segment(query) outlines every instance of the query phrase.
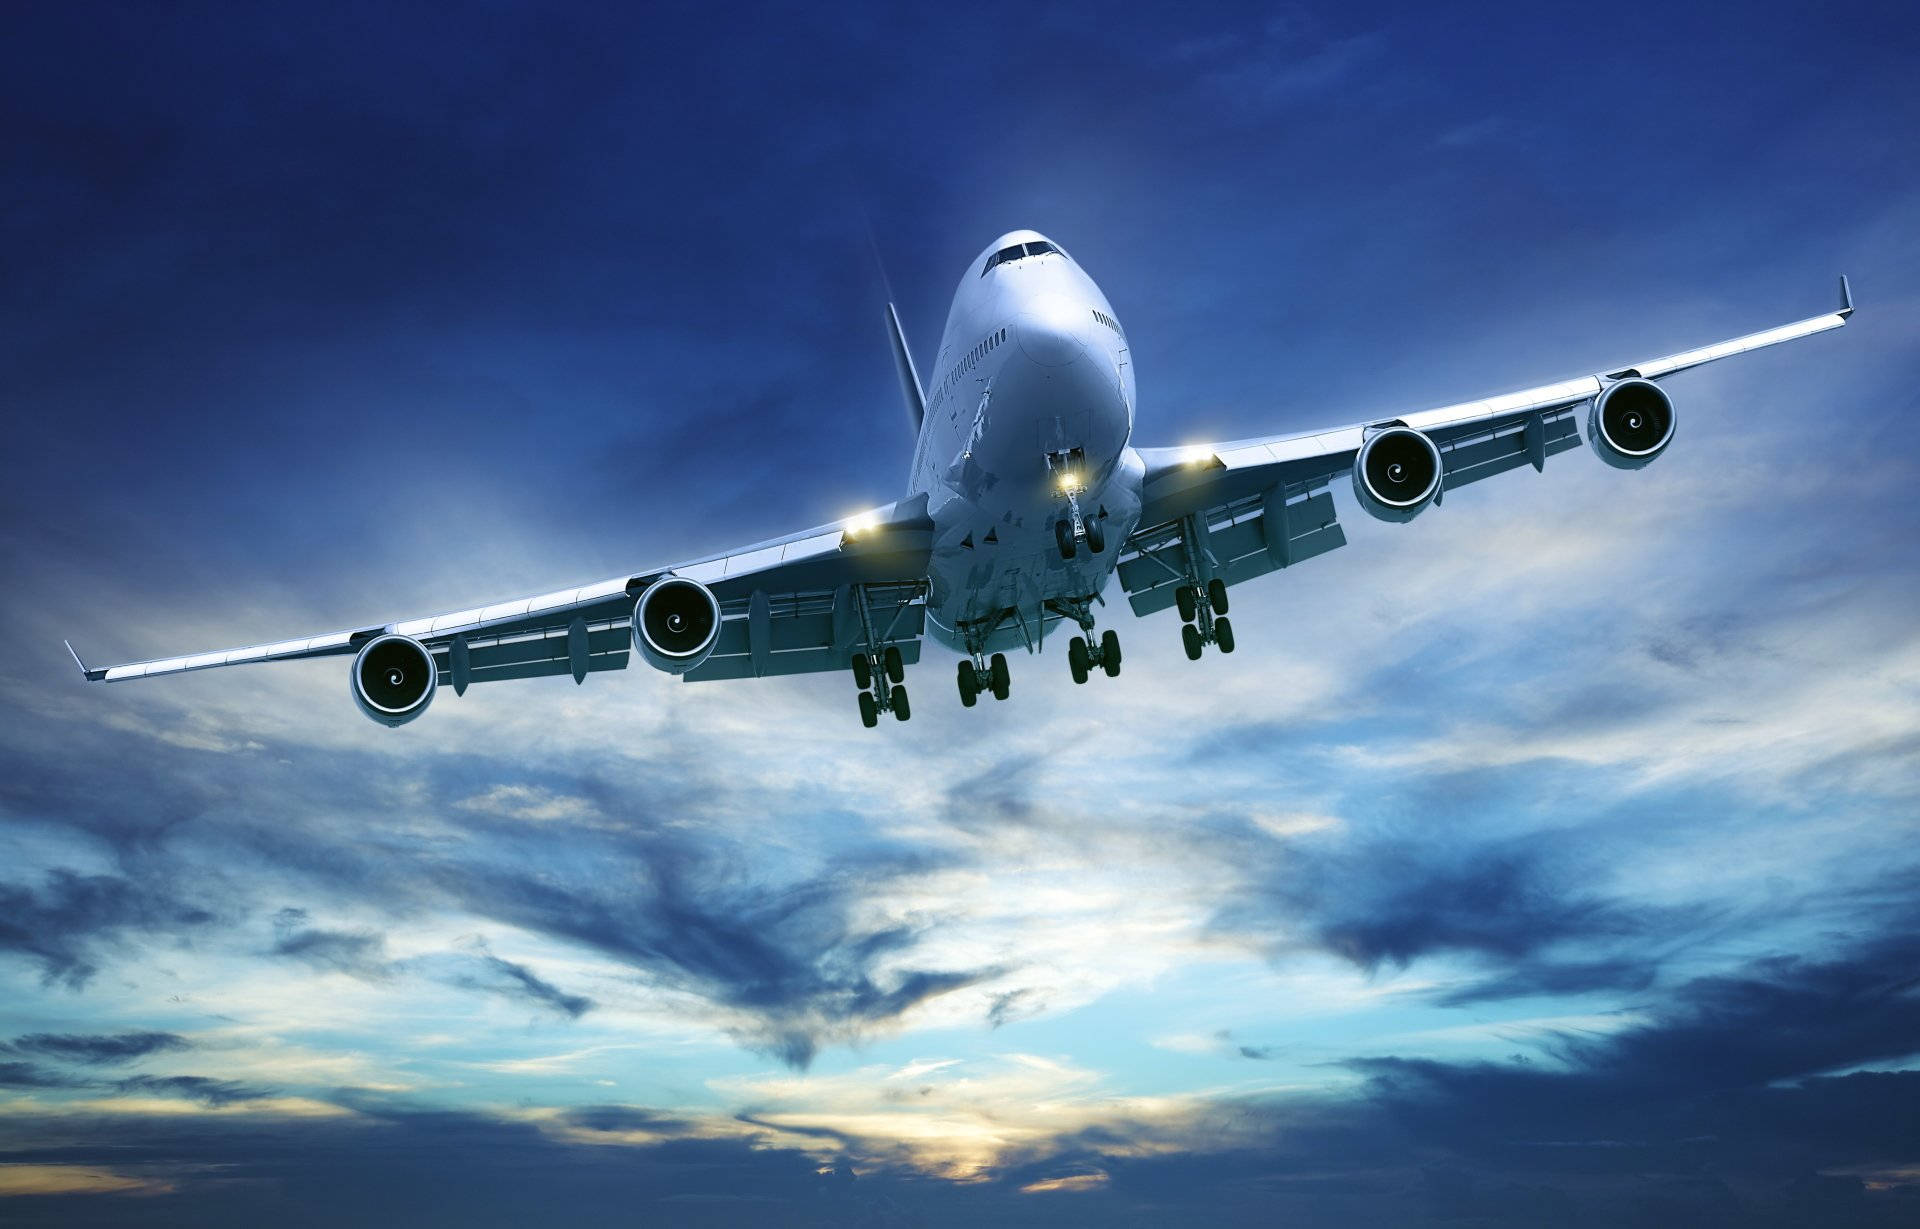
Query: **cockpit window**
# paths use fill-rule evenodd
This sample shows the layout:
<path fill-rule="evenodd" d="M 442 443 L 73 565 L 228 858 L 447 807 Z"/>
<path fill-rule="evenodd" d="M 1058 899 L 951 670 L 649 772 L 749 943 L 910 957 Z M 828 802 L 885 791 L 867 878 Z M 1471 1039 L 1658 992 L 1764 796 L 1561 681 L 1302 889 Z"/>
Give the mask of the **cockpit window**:
<path fill-rule="evenodd" d="M 1065 254 L 1050 242 L 1038 241 L 1024 244 L 1015 244 L 1001 249 L 988 258 L 982 270 L 982 276 L 999 264 L 1014 261 L 1027 256 L 1036 256 L 1048 254 Z"/>

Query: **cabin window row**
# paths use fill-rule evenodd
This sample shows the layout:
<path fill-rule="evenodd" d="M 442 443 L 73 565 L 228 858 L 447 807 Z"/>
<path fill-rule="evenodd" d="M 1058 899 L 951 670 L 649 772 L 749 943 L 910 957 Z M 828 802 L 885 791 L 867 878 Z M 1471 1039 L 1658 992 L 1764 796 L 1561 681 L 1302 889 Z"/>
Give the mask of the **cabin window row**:
<path fill-rule="evenodd" d="M 1006 340 L 1007 330 L 1003 328 L 996 331 L 974 347 L 950 372 L 945 382 L 946 387 L 950 387 L 968 371 L 972 369 L 989 353 Z"/>

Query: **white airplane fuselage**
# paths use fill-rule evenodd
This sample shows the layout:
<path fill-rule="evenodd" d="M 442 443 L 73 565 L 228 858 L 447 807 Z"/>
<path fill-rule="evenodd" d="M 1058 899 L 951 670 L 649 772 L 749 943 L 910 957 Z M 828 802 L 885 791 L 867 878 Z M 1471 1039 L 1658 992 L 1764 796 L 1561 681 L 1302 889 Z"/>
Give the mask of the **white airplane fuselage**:
<path fill-rule="evenodd" d="M 1106 297 L 1075 261 L 1056 251 L 988 264 L 989 258 L 1016 245 L 1049 244 L 1042 234 L 1017 230 L 1000 238 L 969 265 L 954 298 L 931 375 L 910 480 L 910 494 L 926 493 L 935 531 L 927 601 L 929 632 L 961 653 L 1034 646 L 1057 619 L 1047 603 L 1087 599 L 1101 591 L 1140 515 L 1143 463 L 1130 447 L 1136 388 L 1128 346 Z M 1070 488 L 1084 524 L 1097 522 L 1098 531 L 1079 537 L 1071 559 L 1063 557 L 1055 526 L 1071 516 Z"/>

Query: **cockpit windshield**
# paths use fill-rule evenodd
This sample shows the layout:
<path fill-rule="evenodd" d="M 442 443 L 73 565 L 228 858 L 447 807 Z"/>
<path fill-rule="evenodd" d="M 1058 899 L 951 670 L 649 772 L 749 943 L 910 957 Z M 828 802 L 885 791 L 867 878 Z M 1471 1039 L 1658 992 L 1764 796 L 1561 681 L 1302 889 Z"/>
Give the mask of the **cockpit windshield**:
<path fill-rule="evenodd" d="M 1023 244 L 1014 244 L 997 251 L 987 259 L 982 271 L 982 276 L 999 264 L 1015 261 L 1026 257 L 1053 254 L 1066 255 L 1058 248 L 1049 242 L 1043 241 L 1036 241 Z"/>

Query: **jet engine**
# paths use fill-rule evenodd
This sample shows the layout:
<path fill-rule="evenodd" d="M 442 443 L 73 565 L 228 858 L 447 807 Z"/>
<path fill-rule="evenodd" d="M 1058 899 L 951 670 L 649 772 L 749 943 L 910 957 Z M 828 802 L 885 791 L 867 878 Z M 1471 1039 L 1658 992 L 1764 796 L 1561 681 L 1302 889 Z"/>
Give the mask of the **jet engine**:
<path fill-rule="evenodd" d="M 632 622 L 634 647 L 652 667 L 680 675 L 700 665 L 712 652 L 718 639 L 722 618 L 719 602 L 705 585 L 687 578 L 668 576 L 647 587 L 636 602 Z"/>
<path fill-rule="evenodd" d="M 357 705 L 366 716 L 389 727 L 399 727 L 425 712 L 437 689 L 437 667 L 429 650 L 419 641 L 403 635 L 387 634 L 370 639 L 357 654 L 350 675 L 350 690 Z"/>
<path fill-rule="evenodd" d="M 1654 460 L 1671 442 L 1676 424 L 1673 404 L 1667 393 L 1655 383 L 1643 378 L 1630 378 L 1610 384 L 1594 399 L 1587 424 L 1587 440 L 1599 458 L 1614 468 L 1639 469 Z"/>
<path fill-rule="evenodd" d="M 1435 500 L 1441 489 L 1443 466 L 1440 450 L 1428 436 L 1416 430 L 1404 426 L 1385 429 L 1367 438 L 1357 453 L 1351 474 L 1357 502 L 1369 513 L 1379 519 L 1394 522 L 1407 522 Z"/>

